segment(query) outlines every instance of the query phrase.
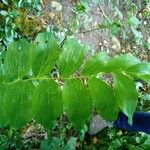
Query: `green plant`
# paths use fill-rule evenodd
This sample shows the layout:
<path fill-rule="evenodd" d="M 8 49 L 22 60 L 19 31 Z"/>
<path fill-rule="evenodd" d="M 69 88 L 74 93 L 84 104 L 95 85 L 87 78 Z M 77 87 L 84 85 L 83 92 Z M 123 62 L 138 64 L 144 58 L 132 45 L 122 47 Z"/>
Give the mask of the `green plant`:
<path fill-rule="evenodd" d="M 93 0 L 93 2 L 91 5 L 91 1 L 87 0 L 80 0 L 75 7 L 74 11 L 75 13 L 72 23 L 72 25 L 70 28 L 73 33 L 85 33 L 92 32 L 98 30 L 104 30 L 108 32 L 109 37 L 113 38 L 114 36 L 117 38 L 121 45 L 121 50 L 130 47 L 130 51 L 138 56 L 139 54 L 138 49 L 140 49 L 148 56 L 147 48 L 149 48 L 149 39 L 146 33 L 148 29 L 149 12 L 149 8 L 150 4 L 149 0 L 144 0 L 137 3 L 137 2 L 129 0 L 121 1 L 123 0 L 110 0 L 106 1 L 102 0 L 96 1 L 98 0 Z M 100 14 L 99 19 L 96 20 L 95 25 L 94 24 L 94 19 L 91 14 L 93 14 L 93 11 Z M 108 6 L 105 6 L 105 3 L 108 3 Z M 94 6 L 95 10 L 91 8 L 93 8 Z M 93 26 L 91 26 L 91 25 L 93 22 Z"/>
<path fill-rule="evenodd" d="M 49 32 L 39 33 L 35 40 L 30 43 L 25 39 L 21 39 L 16 42 L 14 42 L 8 47 L 4 61 L 0 61 L 0 112 L 1 116 L 0 121 L 0 128 L 9 125 L 13 128 L 21 128 L 33 118 L 38 122 L 43 125 L 46 130 L 48 130 L 50 141 L 51 129 L 53 126 L 53 121 L 59 117 L 64 109 L 70 120 L 76 128 L 76 129 L 81 130 L 86 121 L 90 115 L 93 105 L 95 105 L 96 109 L 104 119 L 111 121 L 115 120 L 120 110 L 124 112 L 128 116 L 130 125 L 132 122 L 132 116 L 135 110 L 137 103 L 138 95 L 134 81 L 134 79 L 140 79 L 145 81 L 150 85 L 150 63 L 146 62 L 142 62 L 138 59 L 130 54 L 119 55 L 112 58 L 109 58 L 106 53 L 100 52 L 95 54 L 88 59 L 84 61 L 87 51 L 84 45 L 80 44 L 75 38 L 70 38 L 65 41 L 63 47 L 59 47 L 53 34 Z M 100 79 L 104 74 L 111 74 L 114 80 L 113 86 L 108 85 L 104 80 Z"/>
<path fill-rule="evenodd" d="M 51 145 L 48 140 L 43 141 L 41 145 L 41 150 L 47 150 L 51 149 L 55 150 L 59 149 L 64 150 L 75 150 L 76 146 L 76 144 L 77 138 L 73 137 L 72 137 L 68 140 L 67 144 L 64 143 L 64 139 L 53 138 L 51 142 Z"/>
<path fill-rule="evenodd" d="M 36 15 L 34 14 L 39 15 L 39 11 L 41 10 L 40 5 L 40 1 L 38 0 L 23 0 L 25 1 L 19 0 L 13 0 L 9 1 L 5 0 L 2 0 L 2 2 L 0 2 L 0 23 L 1 21 L 0 28 L 0 51 L 3 55 L 4 58 L 5 56 L 5 51 L 7 46 L 13 41 L 20 38 L 24 37 L 29 38 L 33 38 L 33 37 L 38 31 L 43 29 L 43 25 L 40 20 Z"/>

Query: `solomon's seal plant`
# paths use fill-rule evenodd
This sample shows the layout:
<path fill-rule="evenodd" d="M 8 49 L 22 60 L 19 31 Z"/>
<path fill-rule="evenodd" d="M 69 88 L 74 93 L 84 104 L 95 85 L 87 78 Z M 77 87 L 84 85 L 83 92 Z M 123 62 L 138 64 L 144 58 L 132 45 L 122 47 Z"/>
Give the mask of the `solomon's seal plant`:
<path fill-rule="evenodd" d="M 21 39 L 11 44 L 10 45 L 7 50 L 5 59 L 0 62 L 0 128 L 9 125 L 13 128 L 21 128 L 33 118 L 38 122 L 43 125 L 45 129 L 50 130 L 53 125 L 54 120 L 61 115 L 62 111 L 65 111 L 73 125 L 79 130 L 83 128 L 83 126 L 90 115 L 94 105 L 99 113 L 105 120 L 112 121 L 116 119 L 119 111 L 123 112 L 128 116 L 130 125 L 132 122 L 132 116 L 135 110 L 137 104 L 138 96 L 135 85 L 135 79 L 143 80 L 149 84 L 150 84 L 150 63 L 146 62 L 142 62 L 138 59 L 130 54 L 121 55 L 110 58 L 103 52 L 99 52 L 93 55 L 89 58 L 85 60 L 87 51 L 85 47 L 82 45 L 74 38 L 67 39 L 60 48 L 53 34 L 49 32 L 39 33 L 33 42 L 29 43 L 26 39 Z M 105 74 L 111 74 L 113 78 L 113 86 L 109 85 L 100 77 Z"/>

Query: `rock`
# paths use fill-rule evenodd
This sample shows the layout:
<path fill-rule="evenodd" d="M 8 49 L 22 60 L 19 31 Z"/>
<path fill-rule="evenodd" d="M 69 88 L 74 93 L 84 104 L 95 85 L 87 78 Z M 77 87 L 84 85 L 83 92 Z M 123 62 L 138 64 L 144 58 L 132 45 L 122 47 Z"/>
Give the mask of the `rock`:
<path fill-rule="evenodd" d="M 97 115 L 94 117 L 93 118 L 90 122 L 89 129 L 89 134 L 92 135 L 97 134 L 98 133 L 106 127 L 108 127 L 108 122 L 101 118 L 100 115 Z"/>

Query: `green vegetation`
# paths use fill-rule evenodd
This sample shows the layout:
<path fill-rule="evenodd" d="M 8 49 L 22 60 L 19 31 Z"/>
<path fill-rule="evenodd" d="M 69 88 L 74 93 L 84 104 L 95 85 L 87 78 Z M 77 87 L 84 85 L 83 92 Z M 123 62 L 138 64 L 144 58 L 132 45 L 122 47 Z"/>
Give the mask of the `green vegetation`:
<path fill-rule="evenodd" d="M 90 1 L 86 0 L 74 2 L 73 9 L 73 15 L 68 28 L 61 25 L 45 25 L 43 22 L 44 11 L 42 9 L 44 1 L 25 0 L 27 1 L 15 0 L 11 1 L 3 0 L 0 3 L 0 19 L 1 23 L 0 28 L 0 115 L 0 149 L 28 149 L 41 148 L 42 150 L 57 149 L 65 150 L 84 149 L 106 149 L 111 150 L 120 149 L 135 150 L 133 149 L 146 150 L 150 149 L 150 138 L 148 134 L 127 132 L 112 128 L 107 128 L 95 136 L 88 135 L 88 123 L 91 117 L 92 113 L 99 113 L 106 121 L 116 121 L 119 110 L 127 114 L 129 124 L 132 124 L 132 118 L 133 114 L 136 110 L 143 111 L 149 111 L 149 95 L 150 79 L 149 46 L 148 36 L 144 31 L 148 28 L 144 26 L 144 20 L 148 23 L 150 15 L 149 6 L 150 8 L 150 2 L 147 0 L 138 5 L 132 1 L 124 1 L 126 11 L 124 13 L 119 10 L 121 1 L 108 0 L 111 9 L 115 14 L 111 16 L 106 14 L 101 7 L 102 1 L 93 0 L 94 6 L 99 6 L 103 15 L 104 23 L 98 23 L 97 28 L 89 29 L 90 19 L 87 14 L 90 12 Z M 81 44 L 75 36 L 81 33 L 93 32 L 98 30 L 107 30 L 110 37 L 120 38 L 120 43 L 124 46 L 128 43 L 131 48 L 139 46 L 144 49 L 148 57 L 146 60 L 142 61 L 137 57 L 138 53 L 130 49 L 128 53 L 119 51 L 117 55 L 113 56 L 105 51 L 92 51 L 86 44 Z M 34 133 L 40 133 L 45 134 L 41 137 L 35 134 L 35 139 L 28 140 L 32 131 L 28 134 L 28 129 L 32 129 Z M 54 5 L 60 9 L 59 2 Z M 111 80 L 107 81 L 107 76 L 110 76 Z"/>

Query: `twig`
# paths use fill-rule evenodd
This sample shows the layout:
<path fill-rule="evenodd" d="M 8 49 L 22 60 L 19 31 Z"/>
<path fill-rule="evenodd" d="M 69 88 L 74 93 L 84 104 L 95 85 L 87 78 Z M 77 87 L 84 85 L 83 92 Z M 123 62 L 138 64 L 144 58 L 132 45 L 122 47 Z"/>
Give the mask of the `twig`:
<path fill-rule="evenodd" d="M 105 18 L 111 23 L 112 23 L 111 19 L 106 15 L 104 11 L 100 5 L 98 5 L 98 6 L 102 13 Z"/>
<path fill-rule="evenodd" d="M 64 38 L 59 45 L 59 47 L 62 47 L 64 43 L 67 39 L 68 36 L 72 34 L 71 33 L 70 29 L 68 29 L 67 33 Z"/>
<path fill-rule="evenodd" d="M 110 28 L 111 26 L 111 22 L 110 24 L 102 25 L 103 24 L 99 25 L 99 27 L 88 30 L 82 31 L 75 33 L 75 35 L 78 34 L 83 34 L 95 31 L 102 29 Z"/>
<path fill-rule="evenodd" d="M 95 31 L 102 29 L 101 27 L 97 27 L 99 28 L 94 28 L 92 29 L 79 32 L 75 33 L 75 35 L 78 34 L 83 34 Z"/>

